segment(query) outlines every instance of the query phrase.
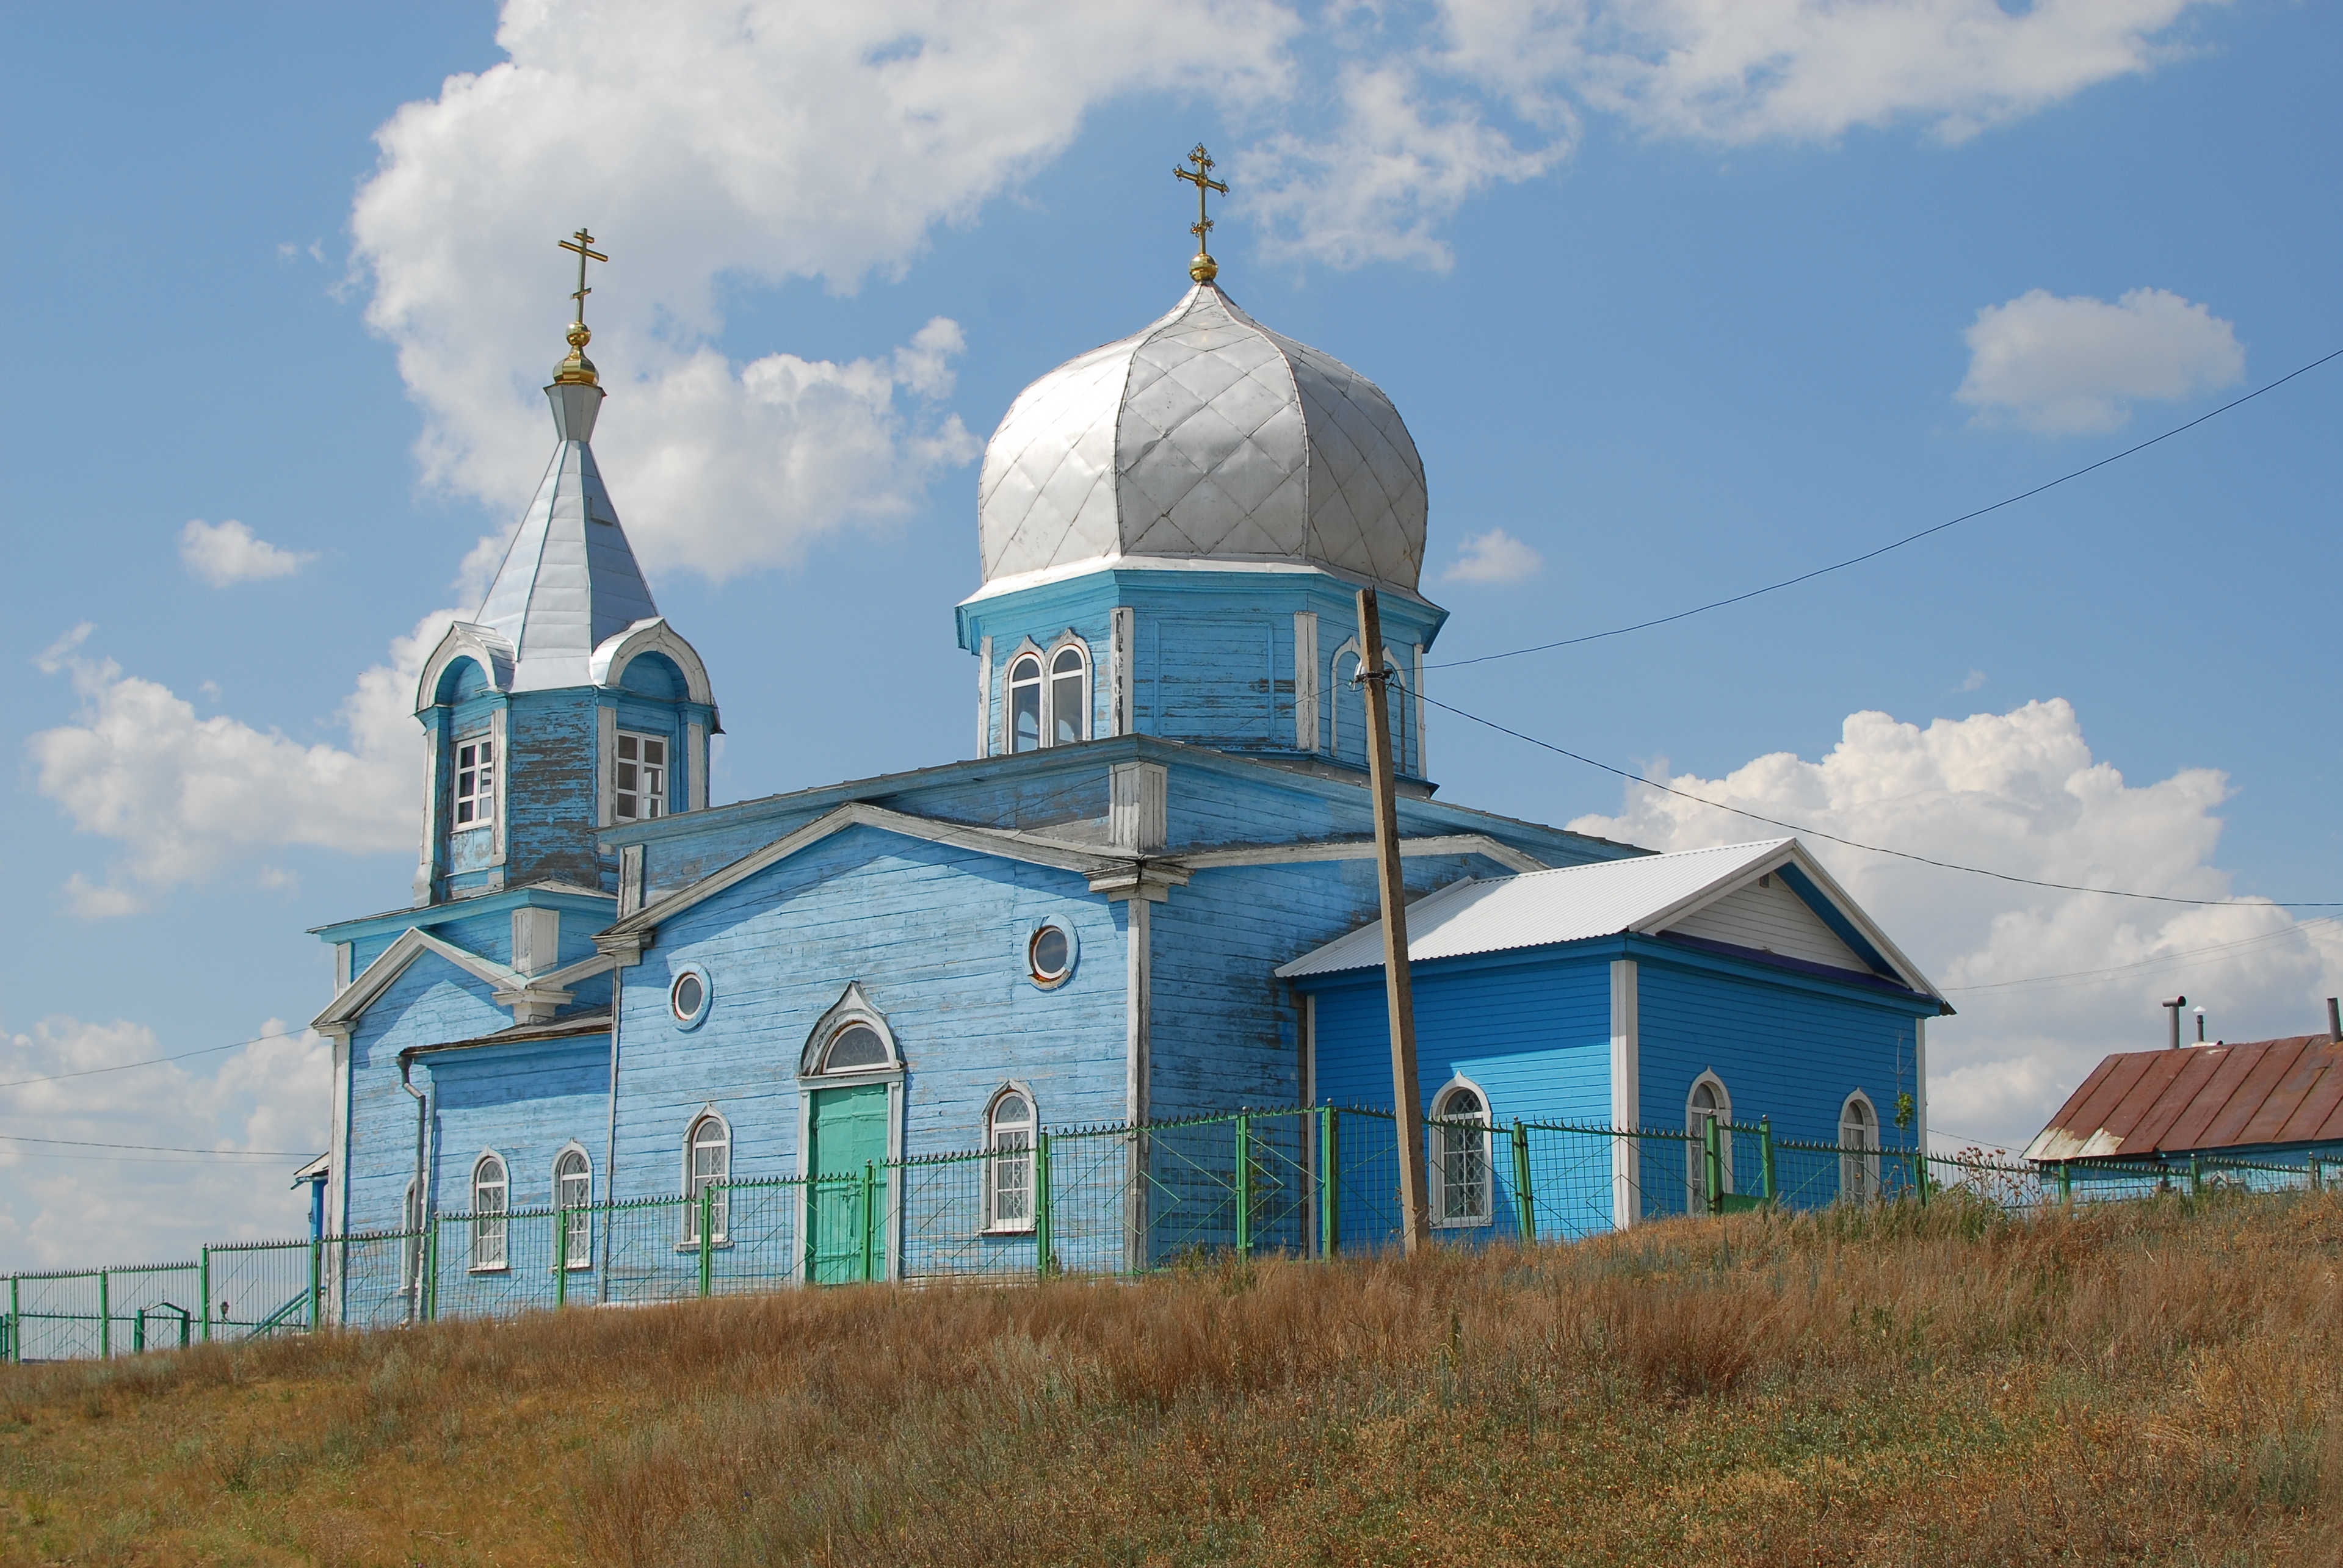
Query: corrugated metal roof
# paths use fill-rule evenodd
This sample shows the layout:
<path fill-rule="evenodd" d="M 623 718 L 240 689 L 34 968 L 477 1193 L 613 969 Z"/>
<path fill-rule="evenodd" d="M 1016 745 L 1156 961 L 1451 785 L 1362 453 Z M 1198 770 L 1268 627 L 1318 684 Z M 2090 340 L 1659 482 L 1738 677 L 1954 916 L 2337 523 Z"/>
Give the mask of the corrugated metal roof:
<path fill-rule="evenodd" d="M 2039 1161 L 2128 1157 L 2343 1140 L 2343 1048 L 2321 1033 L 2261 1041 L 2117 1053 L 2103 1059 L 2028 1147 L 2026 1158 Z"/>
<path fill-rule="evenodd" d="M 1778 839 L 1633 858 L 1452 884 L 1409 905 L 1406 914 L 1410 962 L 1558 943 L 1654 929 L 1717 888 L 1781 861 L 1796 847 L 1793 839 Z M 1376 920 L 1277 970 L 1284 979 L 1382 966 L 1382 921 Z"/>

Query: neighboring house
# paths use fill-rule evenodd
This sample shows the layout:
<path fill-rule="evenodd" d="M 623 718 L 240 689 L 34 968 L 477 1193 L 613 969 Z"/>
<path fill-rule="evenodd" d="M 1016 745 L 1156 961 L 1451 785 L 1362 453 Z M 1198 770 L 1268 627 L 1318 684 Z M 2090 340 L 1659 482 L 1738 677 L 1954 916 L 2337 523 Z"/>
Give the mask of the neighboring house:
<path fill-rule="evenodd" d="M 720 728 L 709 670 L 655 608 L 589 446 L 604 390 L 581 347 L 556 370 L 554 458 L 475 619 L 452 628 L 423 669 L 416 699 L 427 752 L 410 905 L 320 930 L 337 953 L 337 995 L 316 1021 L 336 1048 L 324 1225 L 332 1233 L 411 1228 L 420 1217 L 689 1196 L 718 1181 L 855 1173 L 905 1154 L 1030 1148 L 1035 1131 L 1377 1096 L 1373 982 L 1347 961 L 1307 969 L 1378 913 L 1354 591 L 1376 588 L 1391 664 L 1404 879 L 1420 902 L 1428 1098 L 1444 1113 L 1654 1121 L 1771 1116 L 1826 1141 L 1850 1122 L 1876 1141 L 1899 1088 L 1924 1082 L 1922 1018 L 1942 1008 L 1927 983 L 1792 840 L 1670 857 L 1438 800 L 1428 773 L 1422 668 L 1447 613 L 1420 596 L 1427 498 L 1416 447 L 1383 393 L 1335 359 L 1266 330 L 1204 280 L 1151 327 L 1055 369 L 1016 399 L 987 447 L 978 500 L 982 586 L 956 610 L 960 645 L 974 658 L 972 759 L 721 806 L 708 801 L 709 740 Z M 982 1236 L 1032 1234 L 1026 1200 L 1004 1186 L 986 1198 Z M 490 1282 L 507 1266 L 500 1224 L 479 1223 L 468 1271 Z M 580 1228 L 563 1267 L 597 1273 L 595 1231 Z M 808 1211 L 808 1270 L 818 1278 L 826 1221 Z M 697 1211 L 681 1211 L 678 1247 L 696 1244 Z M 1445 910 L 1472 945 L 1442 947 Z"/>
<path fill-rule="evenodd" d="M 2107 1055 L 2026 1148 L 2025 1158 L 2046 1165 L 2184 1161 L 2194 1156 L 2299 1165 L 2311 1155 L 2343 1153 L 2343 1046 L 2329 1032 L 2252 1042 L 2207 1044 Z"/>

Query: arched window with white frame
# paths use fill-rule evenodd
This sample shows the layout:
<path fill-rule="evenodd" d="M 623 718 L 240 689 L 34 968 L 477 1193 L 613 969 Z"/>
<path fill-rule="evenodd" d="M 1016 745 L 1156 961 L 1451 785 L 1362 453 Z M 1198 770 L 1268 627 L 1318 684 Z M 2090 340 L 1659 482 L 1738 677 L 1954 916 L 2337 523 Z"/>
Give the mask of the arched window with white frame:
<path fill-rule="evenodd" d="M 1433 1159 L 1433 1222 L 1435 1227 L 1456 1228 L 1491 1224 L 1493 1211 L 1491 1113 L 1488 1100 L 1477 1086 L 1460 1079 L 1444 1087 L 1435 1098 L 1432 1109 Z"/>
<path fill-rule="evenodd" d="M 1877 1112 L 1865 1093 L 1858 1090 L 1848 1096 L 1840 1111 L 1838 1135 L 1842 1199 L 1853 1201 L 1868 1201 L 1880 1196 L 1879 1159 L 1875 1151 L 1881 1146 Z"/>
<path fill-rule="evenodd" d="M 1364 664 L 1357 644 L 1353 640 L 1335 651 L 1331 667 L 1333 684 L 1329 740 L 1330 754 L 1341 757 L 1346 746 L 1356 747 L 1363 766 L 1366 732 L 1364 684 L 1360 676 Z"/>
<path fill-rule="evenodd" d="M 473 1228 L 470 1267 L 476 1271 L 497 1271 L 508 1267 L 508 1219 L 509 1191 L 508 1169 L 503 1158 L 491 1151 L 479 1156 L 473 1169 L 471 1181 Z"/>
<path fill-rule="evenodd" d="M 557 1159 L 554 1171 L 556 1204 L 561 1214 L 562 1255 L 563 1266 L 571 1270 L 590 1268 L 592 1257 L 592 1171 L 589 1158 L 582 1148 L 573 1146 L 563 1151 Z"/>
<path fill-rule="evenodd" d="M 1054 651 L 1050 658 L 1050 745 L 1077 744 L 1088 738 L 1088 661 L 1081 644 L 1070 641 Z"/>
<path fill-rule="evenodd" d="M 1733 1119 L 1729 1091 L 1714 1071 L 1704 1071 L 1696 1079 L 1687 1097 L 1685 1126 L 1690 1138 L 1687 1147 L 1688 1210 L 1694 1213 L 1711 1212 L 1709 1171 L 1707 1166 L 1710 1127 L 1715 1126 L 1718 1164 L 1716 1184 L 1719 1193 L 1734 1191 L 1734 1174 L 1730 1138 L 1725 1130 Z"/>
<path fill-rule="evenodd" d="M 1040 749 L 1044 744 L 1042 660 L 1038 655 L 1029 652 L 1018 654 L 1011 662 L 1007 689 L 1009 749 L 1015 754 Z"/>
<path fill-rule="evenodd" d="M 1002 1087 L 988 1108 L 984 1134 L 986 1162 L 986 1231 L 996 1232 L 1024 1233 L 1034 1230 L 1034 1150 L 1038 1123 L 1038 1111 L 1030 1094 L 1019 1085 Z"/>
<path fill-rule="evenodd" d="M 723 1184 L 729 1181 L 730 1131 L 724 1119 L 711 1111 L 698 1117 L 688 1131 L 685 1148 L 685 1208 L 683 1241 L 689 1245 L 699 1244 L 702 1192 L 713 1189 L 708 1200 L 709 1241 L 721 1244 L 727 1238 L 729 1193 Z"/>

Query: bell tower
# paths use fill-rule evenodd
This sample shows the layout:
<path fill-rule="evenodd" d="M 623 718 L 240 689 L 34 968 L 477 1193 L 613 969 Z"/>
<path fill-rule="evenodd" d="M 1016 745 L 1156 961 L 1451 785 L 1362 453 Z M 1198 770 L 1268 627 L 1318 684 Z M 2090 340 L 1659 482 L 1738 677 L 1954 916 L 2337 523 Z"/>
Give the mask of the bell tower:
<path fill-rule="evenodd" d="M 720 731 L 710 683 L 698 652 L 660 617 L 599 474 L 590 443 L 605 393 L 586 350 L 586 264 L 608 259 L 583 228 L 560 245 L 578 256 L 578 281 L 565 356 L 548 387 L 558 442 L 543 478 L 473 619 L 453 624 L 426 664 L 417 689 L 417 716 L 426 730 L 425 801 L 412 901 L 422 906 L 544 882 L 614 892 L 617 869 L 599 863 L 596 830 L 706 806 L 709 739 Z"/>

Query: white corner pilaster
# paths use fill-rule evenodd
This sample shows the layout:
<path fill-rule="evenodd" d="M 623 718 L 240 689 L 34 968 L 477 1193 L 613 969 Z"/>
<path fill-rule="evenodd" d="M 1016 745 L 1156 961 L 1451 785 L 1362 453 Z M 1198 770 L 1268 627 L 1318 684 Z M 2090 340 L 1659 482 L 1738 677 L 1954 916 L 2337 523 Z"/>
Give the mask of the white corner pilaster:
<path fill-rule="evenodd" d="M 1411 694 L 1415 710 L 1414 729 L 1416 777 L 1429 779 L 1426 710 L 1423 690 L 1424 647 L 1419 643 L 1413 646 L 1413 678 L 1411 684 Z"/>
<path fill-rule="evenodd" d="M 705 810 L 709 800 L 709 743 L 706 725 L 697 720 L 687 723 L 687 810 Z"/>
<path fill-rule="evenodd" d="M 334 943 L 334 995 L 338 996 L 348 985 L 353 978 L 354 954 L 354 944 L 349 942 Z"/>
<path fill-rule="evenodd" d="M 639 911 L 643 904 L 643 869 L 644 849 L 639 843 L 621 847 L 619 858 L 618 916 L 622 919 Z"/>
<path fill-rule="evenodd" d="M 598 705 L 597 713 L 596 775 L 597 788 L 597 824 L 607 827 L 613 824 L 615 806 L 615 764 L 617 730 L 615 708 Z"/>
<path fill-rule="evenodd" d="M 1631 1131 L 1641 1124 L 1637 963 L 1631 960 L 1616 960 L 1610 966 L 1610 1010 L 1611 1122 L 1618 1132 Z M 1641 1209 L 1639 1139 L 1616 1135 L 1613 1140 L 1614 1229 L 1627 1230 L 1635 1222 Z"/>
<path fill-rule="evenodd" d="M 1149 1113 L 1151 1022 L 1151 903 L 1141 896 L 1123 900 L 1127 914 L 1126 971 L 1126 1115 L 1133 1125 L 1145 1121 Z"/>
<path fill-rule="evenodd" d="M 978 653 L 979 662 L 976 683 L 976 706 L 977 757 L 980 759 L 990 755 L 990 701 L 992 666 L 992 639 L 989 635 L 980 638 Z"/>
<path fill-rule="evenodd" d="M 1125 851 L 1148 853 L 1161 849 L 1168 839 L 1168 772 L 1162 764 L 1133 761 L 1111 765 L 1110 830 L 1112 846 Z"/>
<path fill-rule="evenodd" d="M 439 758 L 438 726 L 435 719 L 427 726 L 424 749 L 420 852 L 411 890 L 413 905 L 421 906 L 431 902 L 437 855 Z"/>
<path fill-rule="evenodd" d="M 1293 694 L 1296 749 L 1309 753 L 1320 749 L 1320 675 L 1318 657 L 1318 617 L 1315 612 L 1302 611 L 1294 613 L 1293 659 Z"/>
<path fill-rule="evenodd" d="M 1135 613 L 1130 607 L 1118 607 L 1111 610 L 1109 657 L 1110 735 L 1118 736 L 1132 733 L 1132 651 L 1135 630 Z"/>
<path fill-rule="evenodd" d="M 503 865 L 507 859 L 507 831 L 508 791 L 510 784 L 509 751 L 508 742 L 508 710 L 500 705 L 490 711 L 488 732 L 495 779 L 491 829 L 491 865 Z"/>
<path fill-rule="evenodd" d="M 555 909 L 524 908 L 512 910 L 512 967 L 523 975 L 535 974 L 558 966 L 559 913 Z"/>

